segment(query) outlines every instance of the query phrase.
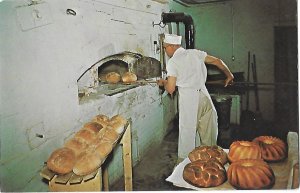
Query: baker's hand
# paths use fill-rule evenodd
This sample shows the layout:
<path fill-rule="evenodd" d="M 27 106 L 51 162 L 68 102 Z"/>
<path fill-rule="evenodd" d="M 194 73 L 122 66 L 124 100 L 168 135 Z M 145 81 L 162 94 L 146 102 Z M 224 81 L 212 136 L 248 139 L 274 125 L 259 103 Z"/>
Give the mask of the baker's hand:
<path fill-rule="evenodd" d="M 157 79 L 157 84 L 160 86 L 164 86 L 164 82 L 167 81 L 163 79 L 159 79 L 158 81 Z"/>
<path fill-rule="evenodd" d="M 233 77 L 228 77 L 225 81 L 225 83 L 224 87 L 228 87 L 226 86 L 231 85 L 233 84 L 233 81 L 234 77 L 232 76 Z"/>

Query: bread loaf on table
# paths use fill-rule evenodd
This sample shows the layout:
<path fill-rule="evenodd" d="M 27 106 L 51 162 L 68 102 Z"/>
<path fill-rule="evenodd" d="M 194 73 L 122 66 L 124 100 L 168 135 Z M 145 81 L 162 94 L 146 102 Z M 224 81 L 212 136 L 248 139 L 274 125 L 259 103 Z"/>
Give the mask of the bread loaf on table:
<path fill-rule="evenodd" d="M 127 123 L 127 120 L 123 117 L 119 115 L 115 115 L 117 116 L 113 116 L 110 120 L 109 124 L 108 125 L 109 128 L 114 130 L 119 134 L 120 134 L 124 131 L 126 123 Z"/>
<path fill-rule="evenodd" d="M 111 83 L 109 84 L 114 84 L 118 83 L 121 79 L 121 78 L 120 74 L 119 74 L 115 72 L 111 72 L 107 74 L 106 73 L 105 79 L 106 77 L 106 82 Z"/>
<path fill-rule="evenodd" d="M 88 130 L 94 132 L 92 133 L 97 134 L 103 127 L 104 126 L 96 122 L 89 122 L 85 124 L 84 125 L 82 129 Z"/>
<path fill-rule="evenodd" d="M 116 143 L 120 136 L 119 133 L 118 134 L 115 130 L 111 129 L 109 127 L 105 129 L 105 133 L 104 134 L 100 140 L 104 142 L 108 142 L 114 145 Z"/>
<path fill-rule="evenodd" d="M 211 146 L 207 146 L 203 145 L 203 146 L 196 147 L 194 150 L 189 153 L 188 158 L 189 158 L 191 162 L 198 160 L 208 160 L 212 158 L 214 158 L 224 165 L 227 163 L 227 155 L 225 151 L 220 147 L 216 145 Z"/>
<path fill-rule="evenodd" d="M 66 174 L 72 171 L 73 168 L 75 164 L 75 154 L 72 149 L 67 148 L 63 147 L 65 148 L 60 148 L 52 152 L 52 153 L 48 159 L 47 162 L 47 167 L 52 171 L 59 174 Z"/>
<path fill-rule="evenodd" d="M 262 159 L 262 155 L 260 146 L 257 143 L 249 141 L 234 141 L 230 146 L 229 148 L 228 159 L 231 163 L 239 160 L 246 159 Z"/>
<path fill-rule="evenodd" d="M 263 159 L 268 162 L 273 162 L 282 161 L 286 158 L 288 153 L 287 151 L 287 147 L 283 140 L 280 139 L 276 137 L 270 136 L 259 136 L 252 140 L 259 145 L 261 149 Z"/>
<path fill-rule="evenodd" d="M 121 124 L 125 125 L 127 123 L 127 119 L 120 115 L 117 115 L 113 116 L 110 120 L 110 122 L 119 122 Z"/>
<path fill-rule="evenodd" d="M 105 115 L 100 114 L 100 115 L 95 116 L 92 121 L 95 122 L 99 123 L 100 124 L 104 127 L 106 127 L 109 122 L 109 117 Z"/>
<path fill-rule="evenodd" d="M 188 164 L 184 167 L 183 174 L 183 179 L 190 184 L 197 187 L 203 187 L 205 188 L 210 187 L 214 187 L 218 186 L 222 184 L 226 181 L 227 177 L 226 175 L 226 171 L 224 167 L 220 162 L 215 159 L 212 159 L 207 161 L 199 160 L 195 161 Z"/>
<path fill-rule="evenodd" d="M 64 145 L 64 147 L 71 149 L 75 154 L 75 156 L 77 156 L 82 152 L 88 147 L 88 144 L 84 142 L 84 140 L 79 139 L 81 138 L 71 138 L 71 139 L 67 141 Z"/>
<path fill-rule="evenodd" d="M 131 72 L 127 72 L 123 74 L 122 77 L 122 81 L 125 83 L 132 83 L 137 81 L 137 77 L 136 74 L 135 74 Z"/>
<path fill-rule="evenodd" d="M 101 165 L 103 161 L 100 156 L 95 150 L 91 149 L 87 149 L 87 150 L 83 152 L 78 156 L 75 164 L 73 168 L 73 172 L 77 175 L 81 176 L 89 174 L 98 169 Z"/>
<path fill-rule="evenodd" d="M 259 189 L 269 189 L 274 185 L 275 181 L 275 176 L 273 171 L 271 167 L 265 162 L 261 159 L 242 159 L 237 161 L 230 164 L 227 170 L 227 173 L 228 181 L 230 184 L 238 189 L 256 190 Z"/>
<path fill-rule="evenodd" d="M 113 144 L 110 142 L 104 141 L 100 141 L 100 143 L 98 143 L 98 144 L 95 148 L 95 149 L 98 153 L 100 157 L 100 158 L 104 160 L 109 154 L 111 152 L 113 148 Z"/>
<path fill-rule="evenodd" d="M 84 129 L 79 130 L 75 135 L 74 138 L 79 138 L 79 140 L 81 140 L 85 142 L 86 144 L 90 144 L 95 138 L 96 140 L 96 135 L 92 132 L 88 130 Z"/>

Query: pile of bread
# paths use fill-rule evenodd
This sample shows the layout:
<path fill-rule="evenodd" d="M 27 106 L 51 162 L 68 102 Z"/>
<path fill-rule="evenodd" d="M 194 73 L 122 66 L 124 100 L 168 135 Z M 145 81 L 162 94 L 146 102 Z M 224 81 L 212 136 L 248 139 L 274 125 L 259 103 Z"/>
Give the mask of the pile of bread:
<path fill-rule="evenodd" d="M 58 174 L 66 174 L 73 171 L 77 175 L 86 175 L 91 173 L 99 168 L 113 149 L 115 145 L 122 135 L 125 129 L 127 122 L 125 118 L 119 115 L 114 116 L 110 119 L 107 115 L 97 115 L 89 122 L 83 125 L 83 126 L 72 138 L 65 142 L 64 146 L 52 152 L 50 156 L 47 161 L 47 165 L 48 169 Z"/>
<path fill-rule="evenodd" d="M 221 185 L 227 180 L 234 187 L 238 189 L 269 189 L 275 184 L 275 176 L 273 171 L 267 162 L 276 162 L 284 160 L 287 156 L 287 146 L 281 139 L 270 136 L 260 136 L 251 141 L 235 141 L 230 146 L 228 156 L 226 153 L 220 146 L 200 146 L 195 148 L 188 156 L 191 162 L 184 167 L 183 174 L 183 179 L 190 184 L 197 187 L 215 187 Z M 227 171 L 224 166 L 228 160 L 229 164 Z"/>
<path fill-rule="evenodd" d="M 109 72 L 111 73 L 107 73 L 105 77 L 107 83 L 111 84 L 115 84 L 120 82 L 122 80 L 123 83 L 128 84 L 133 83 L 137 81 L 137 77 L 136 74 L 135 74 L 131 72 L 127 72 L 125 73 L 121 76 L 119 73 L 115 72 Z"/>

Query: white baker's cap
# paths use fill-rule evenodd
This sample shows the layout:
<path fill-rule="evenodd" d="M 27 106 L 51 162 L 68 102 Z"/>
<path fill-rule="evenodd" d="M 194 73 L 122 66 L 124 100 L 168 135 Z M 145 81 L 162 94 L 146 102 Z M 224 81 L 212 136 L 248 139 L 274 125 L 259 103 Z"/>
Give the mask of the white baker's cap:
<path fill-rule="evenodd" d="M 165 34 L 164 43 L 176 45 L 181 45 L 182 36 L 180 36 L 173 34 Z"/>

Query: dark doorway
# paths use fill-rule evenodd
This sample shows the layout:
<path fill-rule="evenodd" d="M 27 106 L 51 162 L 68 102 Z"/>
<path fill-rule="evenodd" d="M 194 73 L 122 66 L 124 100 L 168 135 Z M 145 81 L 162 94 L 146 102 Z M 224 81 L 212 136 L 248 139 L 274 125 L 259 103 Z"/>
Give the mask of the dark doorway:
<path fill-rule="evenodd" d="M 297 41 L 297 26 L 284 26 L 282 27 L 275 27 L 275 83 L 286 82 L 292 83 L 296 83 L 296 85 L 277 85 L 275 88 L 275 125 L 276 125 L 285 132 L 292 131 L 298 132 L 299 113 L 298 108 L 298 62 L 297 55 L 298 57 Z"/>

